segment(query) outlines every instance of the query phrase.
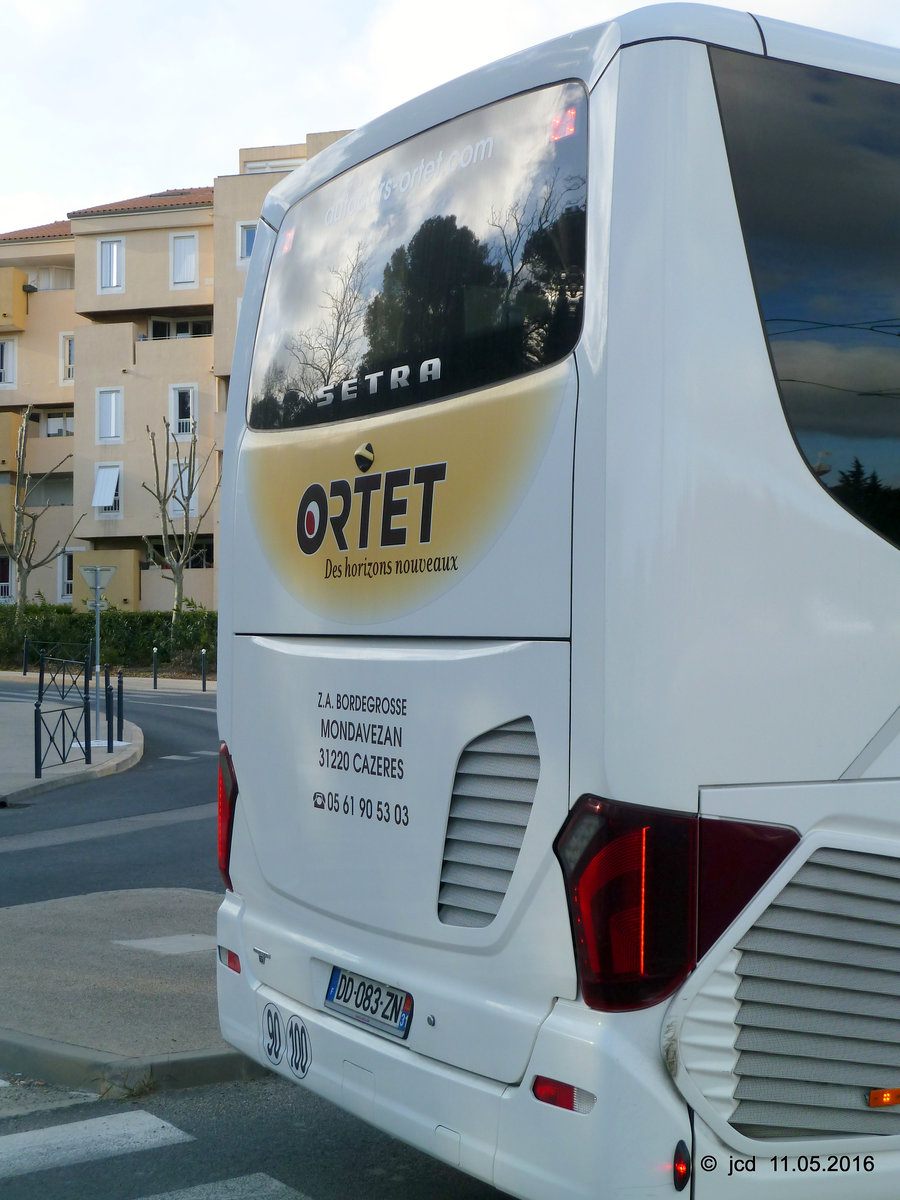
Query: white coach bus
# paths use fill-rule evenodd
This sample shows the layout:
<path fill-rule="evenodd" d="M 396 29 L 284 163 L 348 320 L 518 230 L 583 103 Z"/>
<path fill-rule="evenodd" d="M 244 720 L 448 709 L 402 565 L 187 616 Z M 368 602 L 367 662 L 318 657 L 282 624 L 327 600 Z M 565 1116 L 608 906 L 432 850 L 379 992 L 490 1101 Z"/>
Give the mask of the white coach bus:
<path fill-rule="evenodd" d="M 347 136 L 272 189 L 260 219 L 243 303 L 227 419 L 220 554 L 220 863 L 228 887 L 219 915 L 218 1001 L 225 1038 L 253 1058 L 396 1136 L 519 1198 L 710 1198 L 894 1197 L 900 1193 L 900 146 L 900 53 L 742 13 L 677 4 L 648 8 L 509 58 L 431 92 Z"/>

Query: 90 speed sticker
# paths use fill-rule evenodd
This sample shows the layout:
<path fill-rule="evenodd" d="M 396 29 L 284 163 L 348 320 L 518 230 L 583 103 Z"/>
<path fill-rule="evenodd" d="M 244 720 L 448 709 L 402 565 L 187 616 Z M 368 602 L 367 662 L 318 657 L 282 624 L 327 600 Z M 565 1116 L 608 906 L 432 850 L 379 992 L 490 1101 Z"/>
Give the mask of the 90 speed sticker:
<path fill-rule="evenodd" d="M 292 1074 L 300 1080 L 307 1075 L 312 1061 L 311 1040 L 307 1029 L 302 1020 L 296 1015 L 291 1015 L 286 1027 L 279 1008 L 274 1003 L 268 1003 L 263 1010 L 261 1022 L 261 1039 L 263 1051 L 268 1061 L 274 1066 L 279 1066 L 284 1058 Z"/>
<path fill-rule="evenodd" d="M 279 1065 L 283 1057 L 285 1041 L 284 1023 L 279 1009 L 273 1003 L 268 1003 L 263 1011 L 261 1032 L 262 1036 L 262 1047 L 268 1061 L 274 1066 Z"/>

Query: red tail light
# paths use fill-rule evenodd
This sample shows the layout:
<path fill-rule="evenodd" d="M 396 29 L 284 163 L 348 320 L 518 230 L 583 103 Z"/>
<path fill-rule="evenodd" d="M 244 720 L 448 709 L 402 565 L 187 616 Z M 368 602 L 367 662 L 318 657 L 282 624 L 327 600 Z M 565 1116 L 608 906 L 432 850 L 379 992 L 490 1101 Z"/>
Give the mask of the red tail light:
<path fill-rule="evenodd" d="M 691 1156 L 685 1142 L 681 1139 L 677 1145 L 673 1161 L 673 1181 L 676 1192 L 682 1192 L 690 1180 L 691 1170 Z"/>
<path fill-rule="evenodd" d="M 596 1096 L 587 1090 L 544 1076 L 536 1076 L 532 1084 L 532 1094 L 541 1102 L 573 1112 L 583 1114 L 590 1113 L 596 1103 Z"/>
<path fill-rule="evenodd" d="M 613 1011 L 645 1008 L 669 996 L 799 840 L 796 830 L 711 819 L 618 803 L 585 795 L 575 805 L 555 844 L 565 879 L 584 1001 L 592 1008 Z"/>
<path fill-rule="evenodd" d="M 226 744 L 222 742 L 219 753 L 218 796 L 218 866 L 227 890 L 233 890 L 229 869 L 231 847 L 236 800 L 238 793 L 238 786 L 231 757 Z"/>

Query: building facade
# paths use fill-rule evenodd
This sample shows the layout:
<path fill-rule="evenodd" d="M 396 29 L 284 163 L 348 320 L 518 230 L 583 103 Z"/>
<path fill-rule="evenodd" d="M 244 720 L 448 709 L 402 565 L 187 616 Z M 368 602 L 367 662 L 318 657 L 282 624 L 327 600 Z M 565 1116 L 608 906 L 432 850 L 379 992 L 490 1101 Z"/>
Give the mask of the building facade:
<path fill-rule="evenodd" d="M 240 151 L 240 174 L 216 178 L 214 186 L 167 191 L 70 213 L 67 221 L 0 235 L 0 524 L 9 537 L 13 518 L 17 438 L 24 411 L 29 410 L 26 468 L 33 483 L 48 475 L 30 492 L 29 512 L 39 512 L 37 561 L 58 542 L 62 553 L 29 576 L 27 598 L 83 605 L 90 595 L 78 565 L 115 566 L 116 572 L 106 591 L 110 602 L 126 610 L 169 609 L 173 601 L 172 573 L 160 565 L 161 522 L 150 433 L 155 435 L 162 484 L 172 481 L 196 431 L 197 462 L 210 460 L 188 505 L 193 521 L 203 517 L 192 563 L 185 573 L 185 598 L 209 608 L 216 608 L 217 489 L 235 329 L 258 216 L 265 195 L 280 177 L 344 133 L 310 134 L 306 143 Z M 15 599 L 15 564 L 0 550 L 0 603 Z M 164 478 L 167 436 L 169 447 L 169 477 Z M 170 501 L 170 515 L 181 516 L 177 501 Z"/>

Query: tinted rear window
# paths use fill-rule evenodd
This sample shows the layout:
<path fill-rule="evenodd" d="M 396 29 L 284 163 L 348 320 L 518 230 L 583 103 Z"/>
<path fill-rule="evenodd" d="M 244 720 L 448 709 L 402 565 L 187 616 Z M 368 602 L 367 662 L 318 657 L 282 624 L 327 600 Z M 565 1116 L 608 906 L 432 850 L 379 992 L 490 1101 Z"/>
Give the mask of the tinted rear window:
<path fill-rule="evenodd" d="M 254 428 L 289 428 L 365 415 L 427 401 L 508 379 L 556 362 L 572 350 L 581 330 L 585 258 L 586 104 L 582 86 L 569 83 L 524 94 L 468 114 L 411 139 L 329 182 L 291 207 L 279 232 L 263 303 L 251 377 L 248 420 Z"/>
<path fill-rule="evenodd" d="M 759 305 L 787 419 L 807 464 L 826 489 L 853 513 L 900 546 L 900 223 L 896 214 L 900 187 L 900 87 L 894 84 L 730 51 L 711 52 L 736 197 Z"/>

